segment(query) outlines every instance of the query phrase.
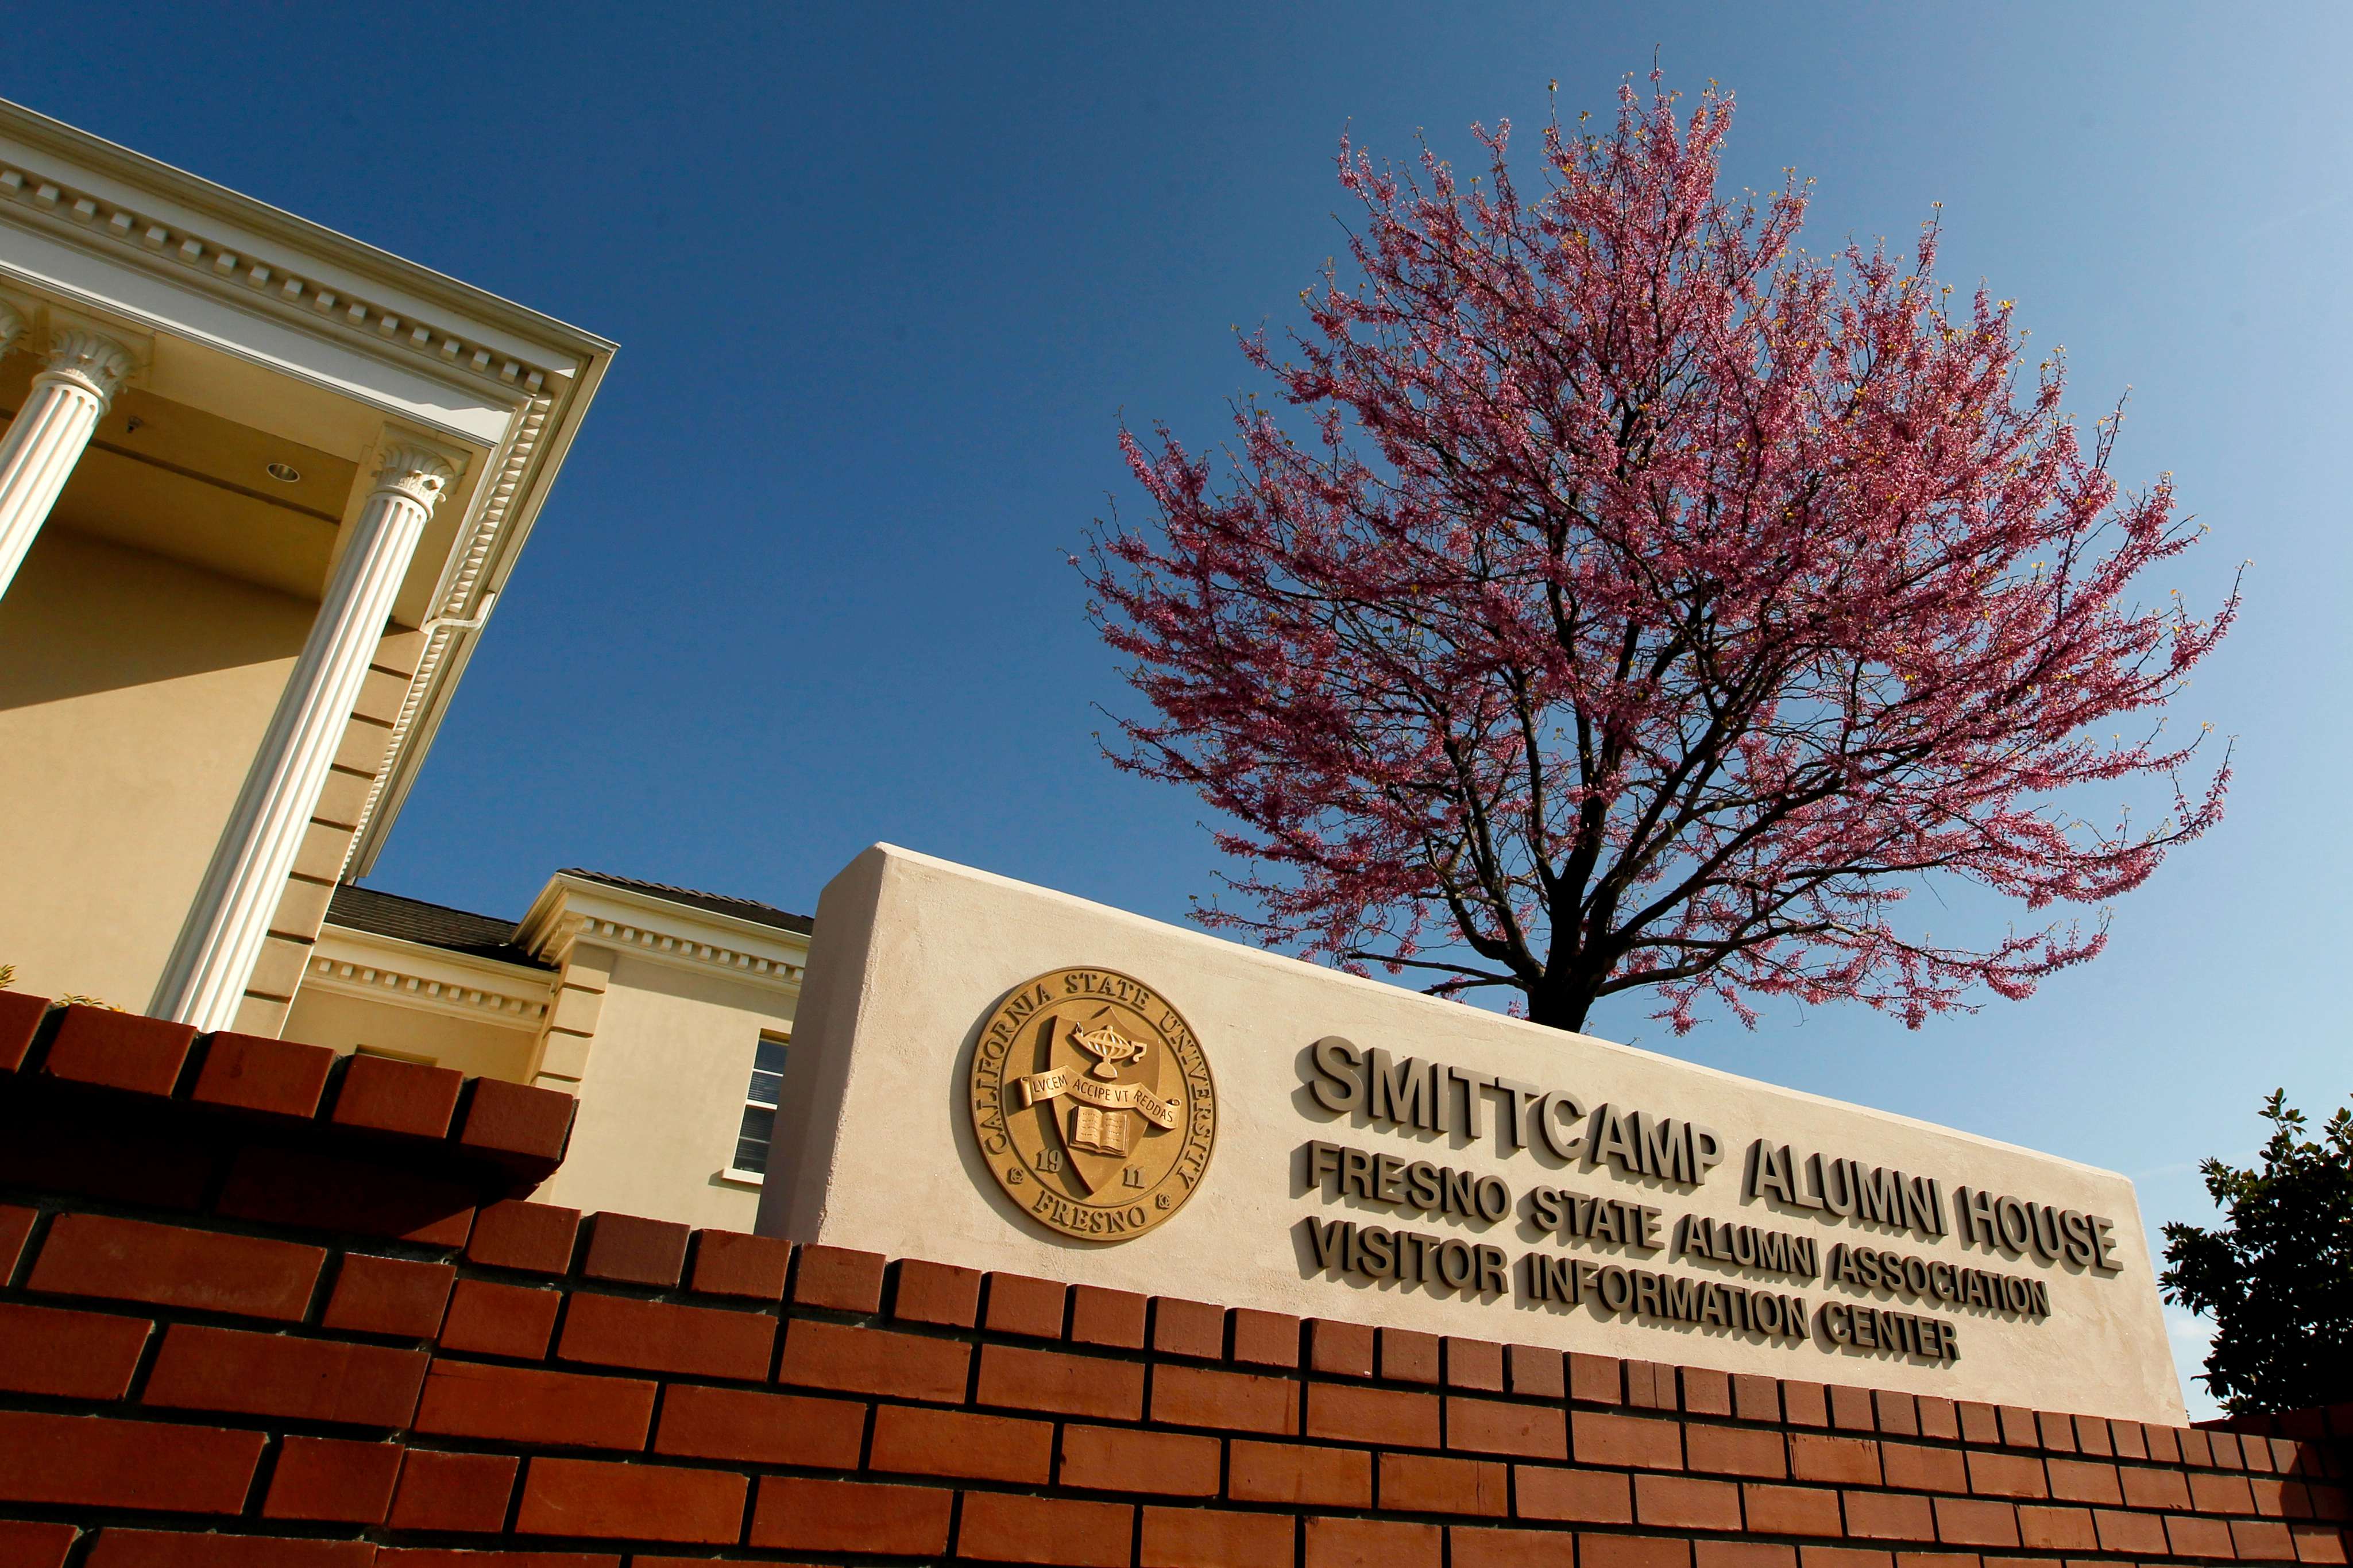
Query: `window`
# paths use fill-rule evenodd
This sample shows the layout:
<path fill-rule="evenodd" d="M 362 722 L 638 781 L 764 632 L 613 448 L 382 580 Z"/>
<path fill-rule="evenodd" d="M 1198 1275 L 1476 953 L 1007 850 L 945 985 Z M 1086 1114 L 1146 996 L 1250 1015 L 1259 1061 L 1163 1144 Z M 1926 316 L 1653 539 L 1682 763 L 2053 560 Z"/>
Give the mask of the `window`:
<path fill-rule="evenodd" d="M 730 1175 L 755 1180 L 764 1177 L 769 1154 L 787 1047 L 785 1039 L 763 1035 L 755 1048 L 755 1058 L 746 1091 Z"/>

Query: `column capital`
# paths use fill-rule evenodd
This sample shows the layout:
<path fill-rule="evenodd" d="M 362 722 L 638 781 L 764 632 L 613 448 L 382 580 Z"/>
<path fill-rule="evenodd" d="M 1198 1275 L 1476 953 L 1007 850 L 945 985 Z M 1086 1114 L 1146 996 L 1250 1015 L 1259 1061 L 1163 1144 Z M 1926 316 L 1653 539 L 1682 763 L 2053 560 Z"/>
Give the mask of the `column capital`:
<path fill-rule="evenodd" d="M 132 351 L 112 338 L 92 329 L 76 325 L 61 325 L 53 330 L 47 364 L 41 376 L 76 384 L 99 400 L 101 406 L 108 405 L 138 364 Z"/>
<path fill-rule="evenodd" d="M 26 330 L 26 324 L 24 316 L 5 299 L 0 299 L 0 357 L 10 352 Z"/>
<path fill-rule="evenodd" d="M 397 494 L 423 508 L 428 516 L 456 477 L 460 460 L 418 438 L 397 432 L 388 432 L 379 447 L 375 490 Z"/>

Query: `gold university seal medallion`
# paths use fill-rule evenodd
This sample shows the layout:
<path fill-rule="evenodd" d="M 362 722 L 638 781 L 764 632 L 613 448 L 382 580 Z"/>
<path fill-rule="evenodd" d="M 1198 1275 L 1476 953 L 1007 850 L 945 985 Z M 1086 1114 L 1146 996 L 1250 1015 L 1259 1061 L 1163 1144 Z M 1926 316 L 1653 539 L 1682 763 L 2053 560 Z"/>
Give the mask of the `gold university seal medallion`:
<path fill-rule="evenodd" d="M 1167 1220 L 1190 1197 L 1205 1173 L 1216 1133 L 1216 1093 L 1205 1055 L 1187 1023 L 1158 992 L 1128 976 L 1103 969 L 1067 968 L 1039 976 L 1009 991 L 986 1021 L 975 1049 L 970 1078 L 971 1115 L 983 1159 L 1004 1191 L 1037 1222 L 1075 1239 L 1109 1242 L 1129 1239 Z"/>

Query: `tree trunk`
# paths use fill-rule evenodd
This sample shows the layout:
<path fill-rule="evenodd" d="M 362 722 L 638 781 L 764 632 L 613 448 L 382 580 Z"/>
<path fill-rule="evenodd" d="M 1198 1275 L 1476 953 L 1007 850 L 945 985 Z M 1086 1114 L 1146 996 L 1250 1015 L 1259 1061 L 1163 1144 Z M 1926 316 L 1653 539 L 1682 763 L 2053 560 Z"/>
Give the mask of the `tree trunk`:
<path fill-rule="evenodd" d="M 1594 991 L 1588 987 L 1572 984 L 1557 985 L 1548 983 L 1526 992 L 1529 1019 L 1534 1023 L 1571 1032 L 1582 1032 L 1588 1011 L 1596 998 Z"/>

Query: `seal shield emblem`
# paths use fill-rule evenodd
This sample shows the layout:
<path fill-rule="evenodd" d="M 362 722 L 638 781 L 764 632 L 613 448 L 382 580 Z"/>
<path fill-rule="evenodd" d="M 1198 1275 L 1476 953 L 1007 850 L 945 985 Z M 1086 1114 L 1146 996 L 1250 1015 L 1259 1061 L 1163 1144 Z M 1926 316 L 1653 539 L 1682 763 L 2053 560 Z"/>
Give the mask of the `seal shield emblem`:
<path fill-rule="evenodd" d="M 1216 1093 L 1208 1061 L 1188 1023 L 1158 991 L 1132 977 L 1107 969 L 1074 967 L 1039 975 L 1008 992 L 984 1022 L 972 1058 L 969 1089 L 974 1129 L 986 1164 L 1007 1194 L 1039 1224 L 1074 1238 L 1100 1242 L 1124 1241 L 1162 1224 L 1184 1205 L 1205 1173 L 1216 1131 Z"/>

